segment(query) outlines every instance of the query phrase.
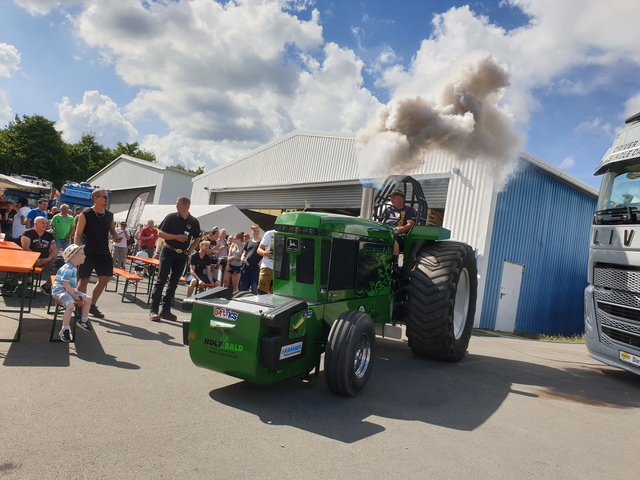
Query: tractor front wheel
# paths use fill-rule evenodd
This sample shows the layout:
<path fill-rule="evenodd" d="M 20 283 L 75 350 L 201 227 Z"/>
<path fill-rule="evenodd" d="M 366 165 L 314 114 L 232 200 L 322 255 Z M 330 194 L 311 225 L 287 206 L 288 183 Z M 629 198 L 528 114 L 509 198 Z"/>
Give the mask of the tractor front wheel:
<path fill-rule="evenodd" d="M 344 312 L 333 324 L 329 336 L 325 353 L 324 364 L 325 379 L 328 387 L 333 393 L 344 396 L 354 396 L 362 390 L 370 377 L 374 359 L 375 343 L 375 332 L 373 320 L 367 315 L 359 311 Z"/>
<path fill-rule="evenodd" d="M 457 362 L 465 356 L 472 330 L 475 313 L 477 290 L 477 271 L 475 255 L 470 246 L 459 242 L 444 241 L 427 243 L 416 256 L 416 263 L 411 271 L 405 304 L 408 344 L 413 353 L 422 357 L 453 362 Z"/>

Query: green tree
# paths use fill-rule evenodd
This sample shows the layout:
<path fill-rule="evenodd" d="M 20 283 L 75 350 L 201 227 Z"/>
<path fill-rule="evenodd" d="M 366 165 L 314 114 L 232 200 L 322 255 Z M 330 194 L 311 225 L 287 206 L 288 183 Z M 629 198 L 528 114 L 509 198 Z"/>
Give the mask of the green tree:
<path fill-rule="evenodd" d="M 16 115 L 15 119 L 8 124 L 4 129 L 0 129 L 0 174 L 27 174 L 52 181 L 55 187 L 59 189 L 67 181 L 81 182 L 90 178 L 122 154 L 128 155 L 151 162 L 156 162 L 155 154 L 140 148 L 138 143 L 118 143 L 116 149 L 112 150 L 98 143 L 94 133 L 83 133 L 81 140 L 74 144 L 65 143 L 60 133 L 55 128 L 55 123 L 39 115 L 21 117 Z"/>
<path fill-rule="evenodd" d="M 194 173 L 198 175 L 202 174 L 205 171 L 203 167 L 199 167 L 196 169 L 187 169 L 182 165 L 174 165 L 170 167 L 173 168 L 178 169 L 180 170 L 189 172 Z"/>
<path fill-rule="evenodd" d="M 67 180 L 78 182 L 85 181 L 106 166 L 116 158 L 111 150 L 103 146 L 96 141 L 95 134 L 91 133 L 84 133 L 80 142 L 66 146 L 72 167 L 69 171 L 67 176 Z"/>
<path fill-rule="evenodd" d="M 156 162 L 156 157 L 153 153 L 140 148 L 138 142 L 130 143 L 124 143 L 118 142 L 117 147 L 113 153 L 114 159 L 123 154 L 131 156 L 139 159 L 144 160 L 151 162 Z"/>
<path fill-rule="evenodd" d="M 65 181 L 66 172 L 70 167 L 69 159 L 65 145 L 60 133 L 55 128 L 55 123 L 39 115 L 28 116 L 24 114 L 21 119 L 18 115 L 0 133 L 0 172 L 7 174 L 26 174 L 50 180 L 58 187 Z"/>

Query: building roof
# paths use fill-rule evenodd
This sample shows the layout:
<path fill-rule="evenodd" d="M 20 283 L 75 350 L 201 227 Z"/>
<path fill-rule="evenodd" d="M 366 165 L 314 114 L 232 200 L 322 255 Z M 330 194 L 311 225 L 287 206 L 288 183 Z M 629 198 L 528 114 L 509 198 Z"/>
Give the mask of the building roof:
<path fill-rule="evenodd" d="M 556 179 L 573 187 L 591 196 L 596 197 L 598 196 L 599 190 L 560 170 L 546 163 L 542 160 L 526 152 L 520 152 L 520 158 L 548 173 Z"/>
<path fill-rule="evenodd" d="M 148 169 L 156 170 L 160 172 L 169 171 L 176 172 L 191 177 L 196 177 L 198 174 L 184 170 L 140 159 L 128 155 L 122 154 L 87 180 L 90 183 L 106 171 L 114 167 L 119 163 L 124 161 L 138 165 L 141 167 Z"/>
<path fill-rule="evenodd" d="M 354 134 L 312 131 L 296 131 L 267 144 L 238 159 L 224 164 L 197 177 L 193 182 L 215 176 L 217 185 L 232 188 L 267 186 L 272 187 L 304 183 L 342 182 L 359 178 Z M 268 168 L 255 168 L 257 164 Z"/>
<path fill-rule="evenodd" d="M 209 188 L 245 189 L 252 188 L 263 189 L 284 188 L 296 184 L 340 183 L 356 181 L 360 178 L 359 173 L 355 134 L 317 131 L 296 131 L 271 142 L 236 160 L 223 164 L 196 177 L 193 181 L 197 183 L 214 175 L 215 183 Z M 560 181 L 588 195 L 597 197 L 598 193 L 597 189 L 546 163 L 542 160 L 526 152 L 520 152 L 520 158 Z M 258 164 L 267 168 L 257 168 Z"/>

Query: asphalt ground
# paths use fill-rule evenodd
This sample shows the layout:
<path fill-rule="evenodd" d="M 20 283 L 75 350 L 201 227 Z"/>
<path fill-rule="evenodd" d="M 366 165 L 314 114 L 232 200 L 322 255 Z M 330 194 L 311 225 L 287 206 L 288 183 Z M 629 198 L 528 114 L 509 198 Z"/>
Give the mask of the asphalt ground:
<path fill-rule="evenodd" d="M 48 298 L 40 292 L 24 322 L 21 343 L 0 343 L 0 479 L 179 479 L 202 478 L 229 479 L 305 479 L 328 478 L 373 479 L 569 479 L 638 478 L 637 437 L 640 424 L 640 376 L 601 365 L 587 356 L 584 344 L 560 344 L 475 332 L 464 360 L 454 365 L 428 361 L 413 356 L 404 341 L 379 339 L 373 374 L 366 388 L 355 398 L 339 398 L 328 391 L 322 374 L 307 381 L 293 379 L 264 388 L 193 366 L 178 322 L 150 323 L 144 303 L 121 303 L 119 294 L 105 293 L 98 303 L 107 318 L 93 321 L 94 332 L 78 330 L 76 344 L 48 343 L 51 320 L 44 308 Z M 0 337 L 11 336 L 17 324 L 15 315 L 0 313 Z M 175 310 L 181 319 L 189 317 L 177 300 Z M 179 287 L 180 298 L 187 288 Z"/>

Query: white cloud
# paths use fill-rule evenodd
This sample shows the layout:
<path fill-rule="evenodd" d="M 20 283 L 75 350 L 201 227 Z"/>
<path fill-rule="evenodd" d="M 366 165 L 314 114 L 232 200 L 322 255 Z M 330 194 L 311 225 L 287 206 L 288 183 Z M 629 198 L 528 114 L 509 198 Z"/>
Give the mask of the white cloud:
<path fill-rule="evenodd" d="M 15 4 L 24 9 L 32 15 L 44 15 L 59 7 L 67 7 L 87 3 L 87 0 L 13 0 Z"/>
<path fill-rule="evenodd" d="M 14 71 L 18 71 L 21 60 L 21 55 L 15 46 L 4 43 L 0 43 L 0 78 L 11 78 Z M 12 110 L 7 92 L 4 90 L 0 90 L 0 126 L 3 126 L 13 119 L 12 114 Z"/>
<path fill-rule="evenodd" d="M 596 134 L 605 136 L 606 138 L 610 138 L 614 131 L 614 127 L 609 123 L 604 121 L 600 118 L 594 118 L 583 121 L 576 128 L 576 132 L 581 133 L 591 134 L 596 133 Z"/>
<path fill-rule="evenodd" d="M 322 64 L 309 63 L 309 72 L 302 75 L 300 85 L 288 111 L 295 128 L 321 130 L 338 130 L 354 132 L 367 122 L 375 113 L 378 103 L 368 90 L 364 89 L 362 74 L 363 62 L 357 58 L 352 51 L 343 49 L 330 42 L 325 48 L 325 58 Z"/>
<path fill-rule="evenodd" d="M 640 112 L 640 91 L 639 93 L 630 98 L 625 102 L 624 109 L 624 117 L 625 119 Z"/>
<path fill-rule="evenodd" d="M 61 103 L 57 104 L 60 120 L 56 126 L 62 131 L 63 139 L 70 143 L 77 143 L 81 138 L 83 133 L 94 133 L 98 141 L 105 146 L 114 147 L 119 142 L 130 142 L 136 139 L 137 131 L 133 125 L 125 119 L 118 106 L 107 96 L 95 91 L 89 91 L 84 94 L 82 103 L 73 106 L 68 97 L 64 97 Z"/>
<path fill-rule="evenodd" d="M 385 72 L 384 83 L 397 94 L 423 94 L 438 88 L 441 76 L 445 75 L 452 61 L 473 50 L 490 53 L 507 66 L 511 76 L 511 83 L 502 102 L 503 107 L 523 124 L 527 122 L 531 111 L 538 106 L 532 95 L 533 89 L 543 87 L 557 90 L 561 93 L 584 94 L 609 81 L 617 65 L 632 63 L 640 66 L 640 52 L 636 47 L 640 39 L 640 31 L 634 24 L 638 11 L 636 4 L 625 0 L 600 1 L 596 0 L 508 0 L 508 3 L 522 9 L 530 18 L 530 22 L 523 27 L 508 31 L 491 23 L 488 18 L 474 14 L 468 6 L 452 9 L 433 18 L 434 34 L 428 39 L 423 41 L 409 68 L 405 69 L 394 66 Z M 597 73 L 588 84 L 573 79 L 572 74 L 585 67 L 595 68 Z"/>
<path fill-rule="evenodd" d="M 13 119 L 12 114 L 12 110 L 7 94 L 2 90 L 0 90 L 0 126 L 4 126 Z"/>
<path fill-rule="evenodd" d="M 79 33 L 88 45 L 97 47 L 127 84 L 141 88 L 136 97 L 125 109 L 132 120 L 155 114 L 178 136 L 193 142 L 208 141 L 260 145 L 297 128 L 356 131 L 372 114 L 378 103 L 363 86 L 362 63 L 353 52 L 333 44 L 324 45 L 317 12 L 312 12 L 310 20 L 304 21 L 282 10 L 283 5 L 298 9 L 305 3 L 247 0 L 222 4 L 208 0 L 132 6 L 128 1 L 118 0 L 111 2 L 96 2 L 74 20 Z M 208 148 L 204 150 L 217 155 L 220 151 Z M 221 157 L 213 157 L 213 163 L 219 162 Z"/>
<path fill-rule="evenodd" d="M 561 163 L 557 167 L 563 170 L 566 170 L 574 166 L 575 162 L 572 156 L 567 156 L 567 157 L 563 159 Z"/>
<path fill-rule="evenodd" d="M 526 125 L 532 111 L 540 107 L 533 95 L 538 88 L 562 95 L 584 95 L 612 82 L 621 67 L 640 65 L 640 31 L 635 25 L 638 3 L 627 0 L 501 0 L 505 8 L 520 8 L 530 20 L 520 28 L 508 30 L 491 23 L 489 18 L 476 14 L 467 5 L 433 16 L 434 33 L 423 41 L 408 67 L 403 67 L 390 46 L 379 46 L 380 54 L 367 65 L 352 51 L 324 41 L 320 13 L 313 10 L 314 0 L 233 0 L 222 2 L 207 0 L 142 2 L 127 0 L 14 0 L 33 14 L 43 14 L 56 7 L 82 6 L 68 14 L 80 40 L 99 51 L 103 64 L 112 66 L 126 84 L 138 90 L 135 99 L 120 110 L 114 103 L 104 118 L 86 102 L 73 107 L 67 99 L 60 106 L 62 120 L 72 136 L 84 129 L 104 128 L 107 138 L 120 127 L 121 141 L 136 133 L 132 123 L 150 116 L 158 118 L 167 125 L 170 133 L 147 137 L 141 142 L 165 151 L 151 150 L 163 159 L 183 158 L 194 165 L 204 160 L 210 167 L 298 128 L 344 131 L 357 131 L 371 119 L 379 102 L 364 86 L 363 69 L 377 80 L 376 87 L 389 89 L 391 96 L 410 95 L 437 96 L 454 62 L 473 51 L 492 55 L 509 73 L 510 86 L 496 94 L 501 113 Z M 630 99 L 626 110 L 640 110 L 640 100 Z M 588 128 L 611 128 L 603 122 Z M 305 10 L 303 21 L 294 14 Z M 364 19 L 367 29 L 372 28 L 369 19 Z M 589 75 L 579 75 L 589 68 Z"/>
<path fill-rule="evenodd" d="M 227 161 L 236 160 L 243 154 L 262 146 L 261 142 L 239 142 L 225 141 L 217 142 L 205 140 L 193 140 L 180 135 L 175 132 L 171 132 L 163 137 L 154 134 L 145 136 L 140 143 L 141 148 L 155 153 L 157 162 L 169 166 L 182 165 L 189 169 L 196 169 L 200 167 L 211 169 Z M 215 163 L 202 159 L 218 159 Z"/>
<path fill-rule="evenodd" d="M 13 71 L 19 70 L 19 66 L 21 59 L 21 55 L 15 46 L 4 43 L 0 43 L 0 78 L 10 78 Z"/>

